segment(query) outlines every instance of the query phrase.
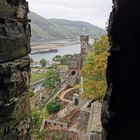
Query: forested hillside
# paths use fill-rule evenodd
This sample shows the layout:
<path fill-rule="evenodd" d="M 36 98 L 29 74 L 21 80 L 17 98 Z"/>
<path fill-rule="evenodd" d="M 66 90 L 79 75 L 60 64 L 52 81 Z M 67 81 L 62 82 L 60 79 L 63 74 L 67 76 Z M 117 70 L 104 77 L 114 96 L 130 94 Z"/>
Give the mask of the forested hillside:
<path fill-rule="evenodd" d="M 87 34 L 91 37 L 94 38 L 102 35 L 105 34 L 105 31 L 102 29 L 89 23 L 82 21 L 73 21 L 61 19 L 46 19 L 36 14 L 37 13 L 30 12 L 29 17 L 32 21 L 31 23 L 32 35 L 31 41 L 34 42 L 43 42 L 55 40 L 72 39 L 79 39 L 79 36 L 82 34 Z"/>

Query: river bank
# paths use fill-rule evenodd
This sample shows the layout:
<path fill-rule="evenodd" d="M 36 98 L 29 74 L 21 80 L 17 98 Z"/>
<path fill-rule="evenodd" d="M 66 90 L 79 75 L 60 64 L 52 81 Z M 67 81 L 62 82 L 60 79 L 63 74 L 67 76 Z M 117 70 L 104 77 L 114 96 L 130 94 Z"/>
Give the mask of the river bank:
<path fill-rule="evenodd" d="M 32 46 L 32 50 L 43 49 L 53 49 L 58 48 L 69 47 L 74 45 L 78 45 L 79 44 L 80 46 L 80 41 L 78 40 L 59 40 L 61 41 L 57 41 L 49 42 L 47 44 L 47 42 L 44 44 L 40 45 Z"/>

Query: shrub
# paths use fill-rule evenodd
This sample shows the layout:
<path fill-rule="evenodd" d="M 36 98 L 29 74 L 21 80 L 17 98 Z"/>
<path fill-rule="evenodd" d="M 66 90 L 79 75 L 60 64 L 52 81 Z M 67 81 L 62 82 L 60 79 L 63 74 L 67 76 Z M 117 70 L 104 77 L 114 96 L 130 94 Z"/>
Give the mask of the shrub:
<path fill-rule="evenodd" d="M 30 89 L 29 92 L 29 97 L 33 97 L 34 95 L 34 93 L 32 89 Z"/>
<path fill-rule="evenodd" d="M 47 107 L 48 113 L 51 114 L 58 112 L 60 110 L 61 106 L 59 103 L 56 102 L 52 102 L 48 104 Z"/>

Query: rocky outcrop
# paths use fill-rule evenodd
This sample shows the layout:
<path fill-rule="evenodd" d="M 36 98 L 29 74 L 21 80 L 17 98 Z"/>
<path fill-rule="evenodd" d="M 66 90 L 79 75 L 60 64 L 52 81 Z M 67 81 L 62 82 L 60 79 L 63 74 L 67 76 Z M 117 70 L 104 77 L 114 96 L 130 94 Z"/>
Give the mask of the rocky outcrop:
<path fill-rule="evenodd" d="M 28 7 L 28 3 L 24 0 L 0 0 L 0 140 L 30 140 L 30 134 L 29 136 L 30 129 L 30 125 L 31 119 L 29 103 L 28 91 L 30 80 L 30 59 L 28 55 L 30 51 L 30 26 L 28 23 L 29 21 L 27 17 L 28 11 L 29 13 Z"/>
<path fill-rule="evenodd" d="M 140 111 L 139 98 L 140 100 L 139 87 L 140 72 L 139 63 L 140 59 L 139 54 L 139 35 L 140 31 L 139 27 L 140 15 L 140 10 L 139 8 L 140 4 L 138 0 L 113 0 L 114 6 L 110 17 L 108 31 L 111 44 L 110 52 L 110 56 L 108 58 L 107 78 L 108 88 L 104 103 L 102 118 L 102 123 L 105 130 L 105 136 L 102 137 L 106 140 L 136 140 L 140 139 L 140 132 L 139 134 L 140 126 L 140 120 L 139 122 L 140 115 Z"/>

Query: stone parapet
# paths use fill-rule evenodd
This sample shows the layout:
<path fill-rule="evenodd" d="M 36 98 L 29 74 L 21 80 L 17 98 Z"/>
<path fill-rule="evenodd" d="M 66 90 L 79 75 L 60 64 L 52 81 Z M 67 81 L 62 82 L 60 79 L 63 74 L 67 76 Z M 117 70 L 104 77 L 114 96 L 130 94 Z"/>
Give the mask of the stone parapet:
<path fill-rule="evenodd" d="M 0 86 L 0 102 L 4 103 L 8 103 L 10 99 L 11 100 L 15 97 L 21 96 L 23 92 L 29 88 L 30 80 L 30 59 L 29 57 L 25 57 L 14 61 L 0 64 L 0 79 L 1 77 Z"/>

